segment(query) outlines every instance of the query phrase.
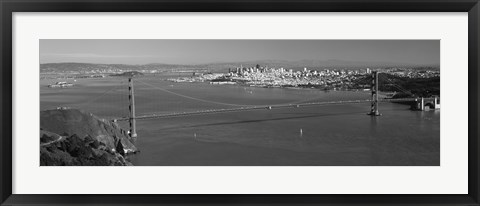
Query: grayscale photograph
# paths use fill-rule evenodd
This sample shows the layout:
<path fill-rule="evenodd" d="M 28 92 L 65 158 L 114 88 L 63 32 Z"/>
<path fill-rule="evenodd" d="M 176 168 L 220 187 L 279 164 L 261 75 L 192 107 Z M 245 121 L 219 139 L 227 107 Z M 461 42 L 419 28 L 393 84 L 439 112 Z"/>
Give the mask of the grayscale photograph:
<path fill-rule="evenodd" d="M 440 166 L 440 40 L 345 40 L 289 39 L 281 40 L 249 39 L 40 39 L 40 166 Z"/>

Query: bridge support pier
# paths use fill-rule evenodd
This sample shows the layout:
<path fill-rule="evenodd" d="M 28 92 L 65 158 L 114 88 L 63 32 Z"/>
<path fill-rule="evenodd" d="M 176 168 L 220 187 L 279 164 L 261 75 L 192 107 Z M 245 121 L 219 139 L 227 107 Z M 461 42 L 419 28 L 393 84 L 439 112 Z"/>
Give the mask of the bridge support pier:
<path fill-rule="evenodd" d="M 134 91 L 133 82 L 133 77 L 130 77 L 128 81 L 129 83 L 129 109 L 130 115 L 129 119 L 130 129 L 130 135 L 131 139 L 135 141 L 137 137 L 136 128 L 135 109 Z"/>
<path fill-rule="evenodd" d="M 371 110 L 368 114 L 368 115 L 375 116 L 380 116 L 381 114 L 379 113 L 378 106 L 378 71 L 373 71 L 372 74 L 372 84 L 371 93 L 372 91 L 371 98 L 372 96 L 371 105 Z"/>

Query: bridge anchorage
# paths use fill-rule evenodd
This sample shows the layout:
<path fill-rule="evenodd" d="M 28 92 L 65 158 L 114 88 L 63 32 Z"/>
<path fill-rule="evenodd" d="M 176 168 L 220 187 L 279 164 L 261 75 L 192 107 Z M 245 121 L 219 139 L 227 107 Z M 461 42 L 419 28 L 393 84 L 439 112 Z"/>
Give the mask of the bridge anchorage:
<path fill-rule="evenodd" d="M 412 104 L 412 110 L 423 111 L 430 111 L 428 110 L 433 109 L 435 110 L 440 109 L 440 104 L 439 99 L 435 97 L 433 98 L 425 98 L 421 97 L 423 98 L 416 98 L 414 104 Z"/>

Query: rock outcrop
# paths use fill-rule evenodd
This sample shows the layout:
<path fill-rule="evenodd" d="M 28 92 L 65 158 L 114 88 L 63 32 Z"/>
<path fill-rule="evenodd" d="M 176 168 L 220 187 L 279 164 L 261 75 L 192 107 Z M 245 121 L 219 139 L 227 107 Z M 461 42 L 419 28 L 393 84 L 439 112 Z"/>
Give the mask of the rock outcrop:
<path fill-rule="evenodd" d="M 41 165 L 131 165 L 125 160 L 124 156 L 130 153 L 134 153 L 138 151 L 126 132 L 122 130 L 114 123 L 103 120 L 90 113 L 88 113 L 75 109 L 59 109 L 51 110 L 41 111 L 40 115 Z"/>
<path fill-rule="evenodd" d="M 80 139 L 76 134 L 61 140 L 43 144 L 40 148 L 40 165 L 43 166 L 130 166 L 132 164 L 126 160 L 122 154 L 106 147 L 104 144 L 89 136 Z"/>

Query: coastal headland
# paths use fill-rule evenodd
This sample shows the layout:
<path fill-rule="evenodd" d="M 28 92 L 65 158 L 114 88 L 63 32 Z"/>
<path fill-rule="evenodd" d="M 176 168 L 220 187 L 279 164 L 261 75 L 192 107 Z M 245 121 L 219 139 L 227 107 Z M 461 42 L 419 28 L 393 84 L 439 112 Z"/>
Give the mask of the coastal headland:
<path fill-rule="evenodd" d="M 92 114 L 75 109 L 63 108 L 57 108 L 59 109 L 40 111 L 40 166 L 61 166 L 65 165 L 76 166 L 90 166 L 101 165 L 105 166 L 109 165 L 116 166 L 127 166 L 132 165 L 127 159 L 127 155 L 140 151 L 135 147 L 134 142 L 129 138 L 128 134 L 113 123 L 107 121 L 99 118 Z"/>

